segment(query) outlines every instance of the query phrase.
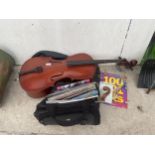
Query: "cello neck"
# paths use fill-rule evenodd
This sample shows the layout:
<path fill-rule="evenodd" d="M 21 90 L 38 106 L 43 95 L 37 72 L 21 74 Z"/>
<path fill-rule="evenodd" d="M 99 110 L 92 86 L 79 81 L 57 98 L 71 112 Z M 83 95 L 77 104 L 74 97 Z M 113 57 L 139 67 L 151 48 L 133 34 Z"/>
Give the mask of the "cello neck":
<path fill-rule="evenodd" d="M 118 59 L 112 59 L 110 60 L 88 60 L 74 61 L 67 61 L 67 66 L 73 66 L 88 65 L 94 65 L 106 63 L 117 63 L 121 61 Z"/>

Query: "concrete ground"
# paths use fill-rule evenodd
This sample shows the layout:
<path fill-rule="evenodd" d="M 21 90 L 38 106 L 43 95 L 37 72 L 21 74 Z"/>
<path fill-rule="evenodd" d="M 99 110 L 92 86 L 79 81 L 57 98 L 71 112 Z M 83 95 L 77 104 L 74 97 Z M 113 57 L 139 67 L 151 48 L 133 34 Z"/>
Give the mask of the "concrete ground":
<path fill-rule="evenodd" d="M 103 104 L 102 103 L 100 107 L 101 119 L 101 124 L 97 126 L 92 126 L 88 125 L 84 126 L 78 125 L 70 127 L 52 126 L 45 126 L 41 124 L 37 121 L 33 115 L 33 113 L 35 110 L 37 103 L 39 103 L 41 99 L 34 99 L 29 97 L 21 88 L 17 79 L 18 75 L 18 68 L 16 68 L 8 84 L 5 94 L 4 99 L 2 102 L 2 106 L 0 109 L 0 134 L 60 134 L 111 134 L 155 134 L 155 91 L 152 91 L 148 96 L 145 92 L 147 91 L 144 89 L 137 89 L 136 84 L 137 86 L 137 81 L 140 67 L 136 67 L 134 71 L 126 70 L 118 74 L 126 74 L 128 77 L 127 83 L 128 85 L 128 109 L 123 109 Z M 101 70 L 110 72 L 114 73 L 118 72 L 114 66 L 101 66 Z"/>

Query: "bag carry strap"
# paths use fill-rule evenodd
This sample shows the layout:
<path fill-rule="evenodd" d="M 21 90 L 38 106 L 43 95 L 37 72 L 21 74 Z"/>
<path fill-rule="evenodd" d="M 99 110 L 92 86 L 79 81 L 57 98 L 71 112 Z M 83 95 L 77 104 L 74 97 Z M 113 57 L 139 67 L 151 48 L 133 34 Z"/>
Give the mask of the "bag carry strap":
<path fill-rule="evenodd" d="M 70 115 L 67 119 L 67 117 L 64 119 L 59 119 L 58 117 L 54 117 L 54 118 L 57 124 L 58 122 L 59 125 L 66 126 L 70 126 L 78 124 L 80 124 L 84 119 L 85 114 L 83 113 L 78 115 L 74 114 L 73 114 L 71 118 Z"/>
<path fill-rule="evenodd" d="M 48 57 L 52 57 L 54 59 L 62 60 L 67 58 L 67 55 L 57 52 L 51 51 L 40 51 L 38 52 L 32 56 L 32 58 L 41 56 Z"/>

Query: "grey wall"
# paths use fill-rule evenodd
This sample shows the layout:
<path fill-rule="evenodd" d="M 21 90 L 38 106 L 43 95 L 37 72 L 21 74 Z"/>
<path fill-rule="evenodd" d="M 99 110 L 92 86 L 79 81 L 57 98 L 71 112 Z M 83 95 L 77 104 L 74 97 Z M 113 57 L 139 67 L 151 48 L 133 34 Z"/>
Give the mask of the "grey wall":
<path fill-rule="evenodd" d="M 79 52 L 84 52 L 88 53 L 97 59 L 102 59 L 115 58 L 121 55 L 124 57 L 141 59 L 151 38 L 153 33 L 155 29 L 155 20 L 0 20 L 0 48 L 9 52 L 15 57 L 17 64 L 21 64 L 30 57 L 36 52 L 40 50 L 52 50 L 62 52 L 68 54 L 73 54 Z"/>

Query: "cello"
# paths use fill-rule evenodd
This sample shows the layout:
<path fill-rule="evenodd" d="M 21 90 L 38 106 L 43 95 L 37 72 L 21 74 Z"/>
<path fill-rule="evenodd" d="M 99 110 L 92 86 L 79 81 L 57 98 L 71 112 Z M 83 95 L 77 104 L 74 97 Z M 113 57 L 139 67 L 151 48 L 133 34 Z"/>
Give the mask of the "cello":
<path fill-rule="evenodd" d="M 93 80 L 94 75 L 96 74 L 97 66 L 98 64 L 107 63 L 117 63 L 118 66 L 123 65 L 131 69 L 137 64 L 137 61 L 135 60 L 130 61 L 130 62 L 125 59 L 121 59 L 121 58 L 117 59 L 107 60 L 93 60 L 93 58 L 89 55 L 85 53 L 79 53 L 74 55 L 68 56 L 59 53 L 47 51 L 41 51 L 36 54 L 31 58 L 25 62 L 21 68 L 19 75 L 19 79 L 21 87 L 26 91 L 28 95 L 34 98 L 44 97 L 45 96 L 51 92 L 51 89 L 62 82 L 69 82 L 87 79 Z"/>

